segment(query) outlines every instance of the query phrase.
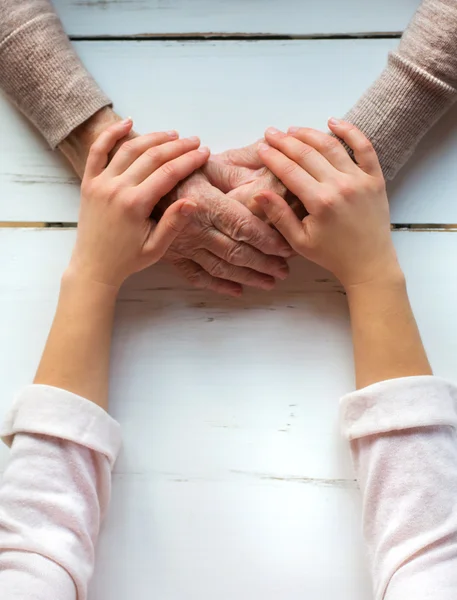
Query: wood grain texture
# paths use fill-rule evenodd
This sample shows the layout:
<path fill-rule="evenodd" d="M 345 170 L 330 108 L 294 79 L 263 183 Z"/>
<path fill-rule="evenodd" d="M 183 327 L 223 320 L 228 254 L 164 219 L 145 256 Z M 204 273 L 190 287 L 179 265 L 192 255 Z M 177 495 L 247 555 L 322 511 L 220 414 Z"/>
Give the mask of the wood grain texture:
<path fill-rule="evenodd" d="M 75 44 L 83 59 L 102 86 L 114 100 L 120 114 L 133 116 L 138 132 L 176 128 L 184 135 L 198 134 L 214 152 L 251 143 L 260 137 L 266 127 L 273 124 L 284 128 L 292 124 L 301 124 L 325 129 L 327 116 L 344 114 L 383 68 L 388 51 L 396 45 L 396 40 L 336 40 L 330 41 L 248 42 L 104 42 Z M 0 97 L 0 221 L 56 221 L 73 222 L 77 220 L 79 194 L 77 180 L 57 153 L 53 153 L 7 101 Z M 392 188 L 392 221 L 398 223 L 457 223 L 457 203 L 455 199 L 457 172 L 454 167 L 457 160 L 457 121 L 455 110 L 426 137 L 415 157 L 399 176 Z"/>
<path fill-rule="evenodd" d="M 420 0 L 384 0 L 381 11 L 376 3 L 365 0 L 323 0 L 317 4 L 312 0 L 222 0 L 55 0 L 55 4 L 69 34 L 84 36 L 109 35 L 180 34 L 287 34 L 291 35 L 340 34 L 367 32 L 402 32 L 418 5 Z"/>
<path fill-rule="evenodd" d="M 123 425 L 124 447 L 115 469 L 112 507 L 102 534 L 98 565 L 89 600 L 123 600 L 148 594 L 168 600 L 249 597 L 260 599 L 318 597 L 324 600 L 368 600 L 370 587 L 360 536 L 360 508 L 347 448 L 338 431 L 338 398 L 353 387 L 352 356 L 346 300 L 338 283 L 326 272 L 304 261 L 294 260 L 291 276 L 272 293 L 250 292 L 237 302 L 194 290 L 163 265 L 131 278 L 122 292 L 117 309 L 111 373 L 111 412 Z M 4 229 L 0 231 L 0 328 L 3 337 L 0 346 L 0 418 L 5 414 L 16 391 L 32 379 L 52 318 L 61 274 L 69 258 L 76 232 L 69 230 Z M 394 240 L 407 276 L 412 302 L 436 374 L 452 378 L 456 370 L 457 342 L 455 258 L 457 254 L 457 233 L 395 233 Z M 8 452 L 0 449 L 0 469 L 4 467 Z"/>

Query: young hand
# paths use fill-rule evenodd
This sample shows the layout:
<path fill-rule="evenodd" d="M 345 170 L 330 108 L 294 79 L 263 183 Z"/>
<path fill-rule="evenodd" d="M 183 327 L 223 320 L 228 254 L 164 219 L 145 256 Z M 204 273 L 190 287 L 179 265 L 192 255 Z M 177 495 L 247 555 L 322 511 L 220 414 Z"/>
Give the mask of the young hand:
<path fill-rule="evenodd" d="M 108 163 L 108 157 L 115 145 L 129 133 L 132 127 L 132 121 L 127 119 L 111 126 L 99 136 L 90 150 L 82 183 L 81 204 L 77 239 L 69 269 L 90 280 L 118 288 L 128 276 L 157 262 L 165 253 L 173 241 L 186 226 L 190 216 L 197 206 L 195 202 L 184 199 L 179 200 L 167 209 L 159 223 L 155 225 L 150 216 L 155 205 L 183 179 L 187 177 L 206 162 L 209 156 L 209 148 L 199 148 L 200 142 L 198 138 L 179 139 L 176 132 L 153 133 L 132 139 L 124 143 Z"/>
<path fill-rule="evenodd" d="M 352 149 L 356 163 L 352 160 L 340 142 L 324 133 L 306 128 L 290 128 L 288 134 L 272 129 L 266 131 L 265 138 L 267 143 L 258 144 L 258 153 L 264 163 L 304 205 L 309 214 L 301 222 L 283 199 L 273 192 L 266 190 L 255 196 L 255 200 L 262 206 L 267 216 L 296 252 L 334 273 L 345 287 L 387 278 L 400 271 L 391 238 L 389 210 L 383 175 L 375 152 L 370 142 L 358 129 L 346 122 L 329 119 L 329 128 Z"/>

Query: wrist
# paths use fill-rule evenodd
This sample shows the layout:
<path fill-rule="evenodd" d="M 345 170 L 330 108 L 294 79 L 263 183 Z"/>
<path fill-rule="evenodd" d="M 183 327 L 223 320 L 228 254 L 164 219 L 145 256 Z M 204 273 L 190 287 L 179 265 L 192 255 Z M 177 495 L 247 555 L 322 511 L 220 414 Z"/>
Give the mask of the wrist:
<path fill-rule="evenodd" d="M 406 291 L 406 282 L 404 274 L 398 264 L 388 270 L 378 273 L 372 278 L 359 283 L 350 284 L 344 285 L 349 302 L 354 299 L 379 297 L 387 293 L 401 292 Z"/>
<path fill-rule="evenodd" d="M 108 284 L 93 278 L 83 270 L 70 263 L 70 264 L 64 272 L 61 281 L 61 292 L 64 294 L 77 295 L 96 303 L 107 304 L 112 304 L 116 301 L 120 286 Z"/>
<path fill-rule="evenodd" d="M 88 154 L 91 146 L 103 130 L 112 124 L 122 120 L 120 116 L 110 107 L 105 107 L 98 111 L 91 117 L 72 131 L 67 138 L 64 139 L 58 147 L 73 167 L 76 173 L 82 178 Z"/>

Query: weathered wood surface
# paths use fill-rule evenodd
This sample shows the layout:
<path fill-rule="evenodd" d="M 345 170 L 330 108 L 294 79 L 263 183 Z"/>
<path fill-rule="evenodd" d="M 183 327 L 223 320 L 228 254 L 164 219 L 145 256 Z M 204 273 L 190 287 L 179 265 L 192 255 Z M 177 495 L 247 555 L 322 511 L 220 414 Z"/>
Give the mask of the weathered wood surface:
<path fill-rule="evenodd" d="M 123 291 L 117 309 L 111 382 L 111 410 L 123 427 L 124 449 L 115 468 L 112 509 L 103 530 L 91 600 L 122 600 L 147 594 L 167 600 L 248 597 L 262 599 L 317 597 L 327 600 L 367 600 L 371 597 L 360 532 L 360 506 L 347 449 L 338 432 L 338 398 L 353 387 L 351 344 L 346 301 L 339 285 L 324 270 L 295 259 L 291 277 L 270 294 L 251 292 L 239 301 L 222 299 L 191 289 L 163 265 L 132 278 Z M 0 320 L 1 342 L 0 414 L 6 413 L 15 392 L 32 378 L 54 311 L 60 275 L 69 258 L 75 231 L 0 229 Z M 457 253 L 457 235 L 450 233 L 424 233 L 396 232 L 393 237 L 408 278 L 412 302 L 435 370 L 443 377 L 455 375 L 457 342 L 455 257 Z M 0 469 L 5 464 L 7 452 L 1 448 Z"/>
<path fill-rule="evenodd" d="M 121 2 L 114 0 L 55 0 L 55 4 L 69 34 L 83 36 L 120 35 L 227 34 L 275 34 L 298 35 L 398 32 L 403 30 L 419 4 L 419 0 L 384 0 L 380 9 L 379 4 L 366 0 L 322 0 L 318 4 L 313 0 L 285 0 L 281 2 L 274 0 L 125 0 Z"/>
<path fill-rule="evenodd" d="M 388 52 L 396 44 L 396 40 L 333 40 L 324 41 L 228 42 L 97 42 L 76 44 L 78 51 L 97 79 L 113 99 L 120 113 L 133 116 L 138 131 L 176 128 L 184 135 L 198 134 L 215 152 L 251 143 L 260 137 L 266 127 L 273 124 L 282 128 L 297 123 L 325 129 L 328 116 L 344 114 L 382 69 Z M 52 153 L 6 100 L 0 98 L 0 221 L 56 221 L 73 222 L 77 220 L 79 195 L 77 181 L 57 153 Z M 457 203 L 454 198 L 457 187 L 457 123 L 455 112 L 444 119 L 422 144 L 417 154 L 392 187 L 392 221 L 398 223 L 457 223 Z"/>
<path fill-rule="evenodd" d="M 352 352 L 346 299 L 338 283 L 325 271 L 295 259 L 290 278 L 271 293 L 248 292 L 237 302 L 194 290 L 163 265 L 132 278 L 121 293 L 116 315 L 111 382 L 111 410 L 123 428 L 124 447 L 114 472 L 112 508 L 103 529 L 90 600 L 121 600 L 151 596 L 162 600 L 251 598 L 257 600 L 317 598 L 324 600 L 368 600 L 372 596 L 360 532 L 360 503 L 347 448 L 338 431 L 338 397 L 353 388 Z M 383 68 L 387 54 L 399 41 L 386 39 L 355 40 L 188 42 L 75 42 L 78 52 L 122 114 L 133 116 L 138 131 L 178 128 L 182 135 L 199 134 L 214 152 L 251 143 L 270 125 L 302 124 L 324 128 L 328 115 L 343 115 Z M 147 0 L 55 0 L 68 32 L 75 36 L 102 36 L 214 34 L 287 34 L 304 36 L 402 31 L 419 0 L 387 0 L 381 5 L 363 0 L 285 0 Z M 70 256 L 75 230 L 0 229 L 0 418 L 6 413 L 17 390 L 32 379 L 53 316 L 61 274 Z M 57 153 L 52 153 L 5 99 L 0 99 L 0 222 L 76 222 L 78 209 L 78 184 Z M 393 237 L 407 275 L 413 306 L 436 374 L 454 378 L 457 352 L 456 279 L 457 233 L 441 231 L 434 233 L 395 232 Z M 393 223 L 457 224 L 456 188 L 457 135 L 455 114 L 449 116 L 427 137 L 414 158 L 391 187 Z M 0 472 L 7 461 L 7 449 L 0 447 Z"/>

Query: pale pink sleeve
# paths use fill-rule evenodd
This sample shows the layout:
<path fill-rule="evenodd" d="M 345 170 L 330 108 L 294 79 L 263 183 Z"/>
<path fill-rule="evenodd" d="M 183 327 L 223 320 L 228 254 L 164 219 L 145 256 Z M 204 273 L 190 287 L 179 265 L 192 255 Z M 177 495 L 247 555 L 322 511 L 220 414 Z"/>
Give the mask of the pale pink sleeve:
<path fill-rule="evenodd" d="M 341 404 L 343 432 L 350 442 L 353 460 L 363 499 L 363 528 L 371 565 L 375 600 L 455 600 L 457 596 L 457 387 L 439 378 L 428 376 L 406 378 L 382 382 L 345 396 Z"/>
<path fill-rule="evenodd" d="M 109 505 L 111 485 L 111 473 L 120 445 L 120 426 L 101 408 L 85 399 L 60 389 L 39 385 L 26 387 L 18 398 L 2 429 L 3 440 L 11 447 L 11 454 L 0 488 L 0 598 L 7 600 L 30 600 L 33 589 L 33 600 L 86 600 L 87 588 L 94 566 L 94 550 L 98 537 L 101 520 Z"/>

